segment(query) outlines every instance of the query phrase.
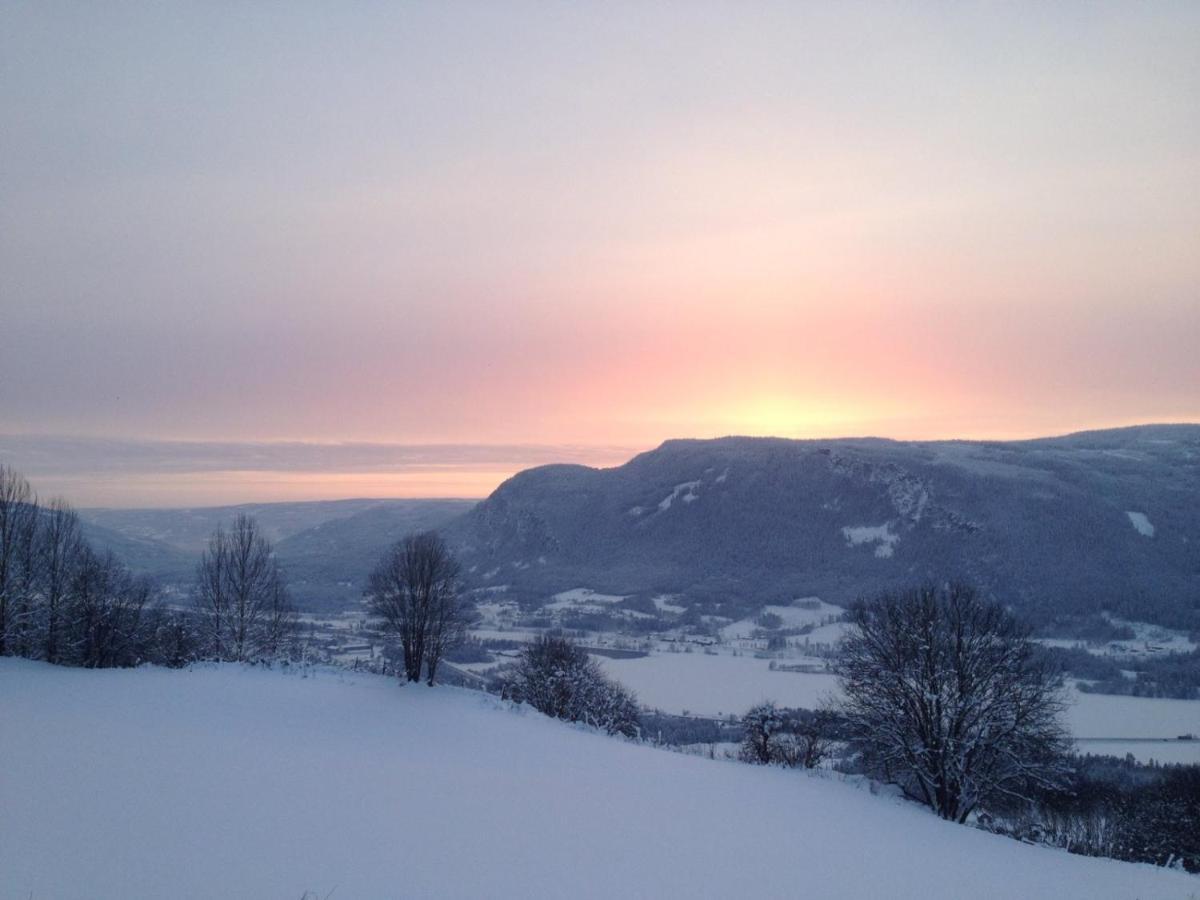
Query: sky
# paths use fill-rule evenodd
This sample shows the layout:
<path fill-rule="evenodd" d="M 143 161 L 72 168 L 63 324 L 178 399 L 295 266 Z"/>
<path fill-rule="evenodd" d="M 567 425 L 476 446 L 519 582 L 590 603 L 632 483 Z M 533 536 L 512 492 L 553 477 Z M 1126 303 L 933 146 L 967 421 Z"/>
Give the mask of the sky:
<path fill-rule="evenodd" d="M 34 486 L 87 503 L 143 506 L 357 495 L 482 496 L 513 470 L 553 459 L 608 465 L 670 438 L 762 433 L 790 437 L 1018 438 L 1153 421 L 1200 421 L 1200 3 L 1174 3 L 80 3 L 0 2 L 0 438 L 0 462 L 39 472 Z M 237 446 L 226 465 L 121 470 L 130 485 L 93 483 L 114 444 L 183 460 Z M 361 482 L 353 447 L 394 447 L 398 461 Z M 263 448 L 294 462 L 247 479 L 237 454 Z M 45 455 L 70 438 L 72 450 L 51 467 Z M 295 447 L 313 449 L 311 468 L 295 468 Z"/>

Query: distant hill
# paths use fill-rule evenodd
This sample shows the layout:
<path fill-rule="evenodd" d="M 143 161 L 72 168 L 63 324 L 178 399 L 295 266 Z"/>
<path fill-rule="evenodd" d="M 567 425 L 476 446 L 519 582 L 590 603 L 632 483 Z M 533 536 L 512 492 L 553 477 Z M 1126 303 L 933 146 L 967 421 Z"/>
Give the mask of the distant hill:
<path fill-rule="evenodd" d="M 508 596 L 529 602 L 578 585 L 614 593 L 674 593 L 694 612 L 737 616 L 747 609 L 808 594 L 842 604 L 862 594 L 931 578 L 966 577 L 1039 623 L 1108 612 L 1200 630 L 1200 425 L 1162 425 L 1075 434 L 1064 437 L 1014 442 L 903 442 L 875 439 L 801 441 L 735 437 L 712 440 L 672 440 L 611 470 L 556 464 L 520 472 L 449 528 L 475 587 L 507 585 Z"/>
<path fill-rule="evenodd" d="M 110 549 L 134 570 L 148 574 L 167 585 L 185 589 L 193 578 L 195 566 L 212 532 L 219 526 L 227 526 L 239 512 L 253 516 L 275 546 L 277 558 L 287 575 L 295 598 L 304 608 L 333 610 L 357 604 L 370 568 L 384 548 L 410 531 L 440 527 L 475 504 L 470 500 L 405 500 L 355 499 L 334 501 L 254 504 L 220 507 L 145 510 L 87 509 L 80 511 L 86 537 L 100 549 Z"/>
<path fill-rule="evenodd" d="M 292 592 L 302 604 L 319 608 L 343 608 L 356 604 L 362 595 L 367 577 L 385 548 L 411 532 L 440 528 L 472 507 L 476 500 L 444 500 L 381 501 L 352 515 L 327 521 L 286 537 L 276 544 L 277 558 L 287 574 Z"/>
<path fill-rule="evenodd" d="M 101 551 L 111 551 L 122 563 L 138 573 L 149 576 L 164 583 L 175 583 L 182 577 L 190 577 L 198 557 L 162 541 L 100 525 L 89 519 L 84 510 L 81 514 L 81 530 L 84 537 L 91 546 Z"/>
<path fill-rule="evenodd" d="M 119 533 L 127 537 L 162 543 L 191 554 L 200 555 L 213 532 L 220 524 L 226 526 L 239 514 L 252 515 L 269 540 L 275 542 L 333 519 L 342 518 L 389 503 L 406 501 L 390 501 L 374 499 L 350 499 L 330 501 L 267 503 L 209 507 L 149 509 L 84 509 L 79 512 L 84 521 Z"/>

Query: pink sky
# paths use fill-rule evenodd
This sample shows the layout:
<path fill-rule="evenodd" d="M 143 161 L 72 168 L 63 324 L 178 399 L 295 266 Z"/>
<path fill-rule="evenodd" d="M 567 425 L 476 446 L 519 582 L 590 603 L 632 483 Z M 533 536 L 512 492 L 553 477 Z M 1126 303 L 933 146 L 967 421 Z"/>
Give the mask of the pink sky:
<path fill-rule="evenodd" d="M 48 2 L 0 11 L 0 114 L 1 434 L 221 441 L 274 440 L 648 448 L 669 437 L 741 434 L 1017 438 L 1139 422 L 1200 420 L 1200 12 L 1194 3 L 807 5 L 798 4 L 398 5 L 60 7 Z M 383 491 L 478 495 L 509 470 L 449 465 L 434 481 L 355 484 L 355 473 L 314 473 L 310 479 L 174 483 L 154 496 L 259 499 Z"/>

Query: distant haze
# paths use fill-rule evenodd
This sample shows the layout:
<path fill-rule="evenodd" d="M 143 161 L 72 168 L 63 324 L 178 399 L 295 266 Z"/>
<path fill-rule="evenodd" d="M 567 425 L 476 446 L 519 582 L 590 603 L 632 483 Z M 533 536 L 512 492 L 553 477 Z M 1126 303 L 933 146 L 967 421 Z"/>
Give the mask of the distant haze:
<path fill-rule="evenodd" d="M 482 496 L 509 472 L 554 458 L 607 465 L 668 438 L 726 435 L 1017 438 L 1152 421 L 1200 421 L 1200 4 L 1193 2 L 1006 4 L 57 3 L 0 5 L 0 436 L 0 459 L 83 504 L 142 505 L 365 495 Z M 90 440 L 74 467 L 36 455 L 43 435 Z M 212 467 L 136 462 L 135 444 L 159 456 L 231 453 Z M 364 462 L 340 442 L 397 448 L 390 462 Z M 245 465 L 247 446 L 268 457 Z"/>
<path fill-rule="evenodd" d="M 0 435 L 0 464 L 11 465 L 25 475 L 42 497 L 63 496 L 80 507 L 171 507 L 296 500 L 398 497 L 483 498 L 504 479 L 527 467 L 561 462 L 608 466 L 624 463 L 635 451 L 618 447 L 352 444 L 323 444 L 296 442 L 181 442 Z"/>

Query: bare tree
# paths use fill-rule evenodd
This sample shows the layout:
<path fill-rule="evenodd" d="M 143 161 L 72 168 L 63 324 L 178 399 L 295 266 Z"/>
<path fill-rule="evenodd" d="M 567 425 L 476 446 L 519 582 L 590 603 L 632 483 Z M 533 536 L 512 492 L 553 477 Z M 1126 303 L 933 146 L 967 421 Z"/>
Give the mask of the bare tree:
<path fill-rule="evenodd" d="M 42 512 L 35 498 L 24 510 L 23 521 L 16 531 L 15 569 L 10 573 L 11 597 L 7 618 L 8 626 L 8 652 L 22 657 L 37 658 L 40 653 L 40 632 L 42 625 L 43 610 L 38 588 L 41 559 L 37 551 Z"/>
<path fill-rule="evenodd" d="M 7 655 L 18 650 L 13 645 L 28 609 L 32 566 L 34 561 L 32 552 L 38 514 L 35 498 L 28 482 L 13 469 L 0 465 L 0 656 Z"/>
<path fill-rule="evenodd" d="M 85 547 L 72 574 L 66 648 L 62 655 L 65 661 L 87 668 L 103 668 L 134 665 L 144 661 L 142 651 L 146 636 L 143 631 L 144 615 L 153 597 L 153 589 L 148 581 L 134 577 L 109 553 L 102 556 Z"/>
<path fill-rule="evenodd" d="M 433 685 L 437 667 L 444 654 L 462 641 L 466 622 L 466 612 L 458 591 L 459 564 L 437 532 L 429 531 L 407 536 L 388 550 L 370 576 L 366 598 L 371 610 L 399 640 L 404 658 L 405 681 L 420 681 L 423 667 L 427 670 L 428 684 Z"/>
<path fill-rule="evenodd" d="M 808 717 L 799 722 L 796 729 L 797 745 L 799 750 L 798 763 L 805 768 L 812 769 L 818 767 L 829 755 L 832 748 L 830 735 L 833 722 L 833 714 L 827 709 L 822 708 L 815 711 Z"/>
<path fill-rule="evenodd" d="M 225 659 L 225 635 L 229 613 L 229 599 L 227 591 L 228 547 L 228 538 L 223 529 L 219 527 L 211 537 L 197 567 L 192 599 L 196 611 L 200 642 L 203 653 L 217 659 Z"/>
<path fill-rule="evenodd" d="M 753 707 L 742 716 L 743 739 L 738 755 L 742 761 L 755 764 L 766 765 L 778 761 L 772 741 L 783 731 L 783 717 L 774 702 L 766 701 Z"/>
<path fill-rule="evenodd" d="M 244 515 L 238 515 L 228 535 L 227 577 L 230 619 L 230 654 L 234 660 L 244 660 L 265 653 L 267 648 L 277 648 L 289 606 L 281 573 L 274 559 L 272 546 L 259 532 L 254 519 Z"/>
<path fill-rule="evenodd" d="M 433 685 L 438 666 L 445 654 L 463 643 L 472 612 L 458 592 L 457 585 L 458 563 L 454 562 L 455 577 L 446 582 L 446 589 L 436 592 L 433 596 L 427 624 L 428 634 L 426 641 L 426 672 L 429 685 Z"/>
<path fill-rule="evenodd" d="M 72 574 L 80 562 L 83 544 L 77 515 L 64 500 L 53 500 L 44 513 L 38 543 L 40 592 L 42 605 L 42 620 L 41 625 L 42 641 L 41 654 L 46 661 L 56 663 L 60 661 L 62 639 Z"/>
<path fill-rule="evenodd" d="M 162 607 L 156 607 L 150 611 L 148 626 L 151 653 L 155 664 L 173 668 L 182 668 L 197 657 L 198 651 L 198 643 L 194 616 L 183 610 L 169 610 Z"/>
<path fill-rule="evenodd" d="M 1 652 L 65 664 L 97 668 L 135 665 L 164 655 L 156 644 L 166 612 L 154 606 L 155 590 L 148 580 L 136 578 L 110 554 L 100 555 L 92 551 L 83 539 L 78 517 L 64 501 L 54 500 L 46 509 L 39 506 L 27 482 L 12 470 L 0 465 L 0 640 Z"/>
<path fill-rule="evenodd" d="M 275 580 L 268 597 L 258 632 L 258 653 L 265 658 L 274 658 L 284 654 L 294 647 L 298 629 L 298 624 L 296 612 L 291 602 L 284 579 L 281 577 Z"/>
<path fill-rule="evenodd" d="M 251 517 L 239 515 L 228 532 L 219 528 L 212 536 L 198 566 L 193 598 L 205 651 L 216 659 L 242 661 L 274 655 L 294 628 L 295 619 L 282 575 L 275 561 L 272 548 Z"/>
<path fill-rule="evenodd" d="M 866 761 L 879 775 L 897 783 L 946 819 L 963 822 L 981 802 L 998 796 L 1022 797 L 1035 785 L 1049 785 L 1056 779 L 1057 762 L 1068 743 L 1058 720 L 1063 710 L 1058 677 L 1036 653 L 1027 629 L 999 606 L 982 601 L 969 586 L 955 584 L 883 594 L 871 602 L 861 602 L 850 611 L 851 629 L 843 641 L 836 669 L 845 698 L 843 712 Z"/>

